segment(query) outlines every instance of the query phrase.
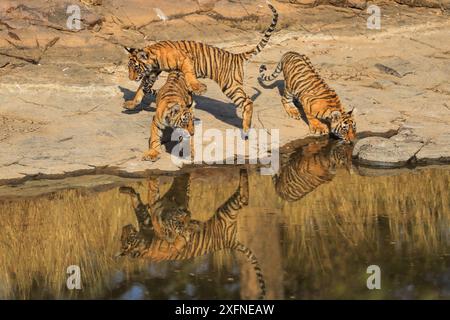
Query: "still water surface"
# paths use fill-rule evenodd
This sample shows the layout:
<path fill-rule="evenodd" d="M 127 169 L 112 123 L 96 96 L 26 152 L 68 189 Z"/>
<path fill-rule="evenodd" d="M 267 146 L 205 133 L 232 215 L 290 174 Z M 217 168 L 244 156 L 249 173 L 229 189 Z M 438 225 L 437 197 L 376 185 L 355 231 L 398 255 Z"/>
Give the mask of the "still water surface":
<path fill-rule="evenodd" d="M 269 299 L 450 299 L 450 170 L 446 167 L 393 170 L 373 170 L 352 166 L 347 148 L 317 141 L 283 156 L 280 172 L 277 177 L 261 176 L 255 168 L 231 168 L 199 169 L 174 177 L 163 176 L 140 180 L 125 179 L 99 191 L 87 188 L 68 189 L 32 197 L 0 199 L 0 298 L 25 299 L 34 298 L 81 299 L 255 299 L 262 295 Z M 69 290 L 66 285 L 67 268 L 72 265 L 80 266 L 82 290 Z M 367 285 L 367 267 L 377 264 L 381 271 L 381 290 L 368 290 Z"/>

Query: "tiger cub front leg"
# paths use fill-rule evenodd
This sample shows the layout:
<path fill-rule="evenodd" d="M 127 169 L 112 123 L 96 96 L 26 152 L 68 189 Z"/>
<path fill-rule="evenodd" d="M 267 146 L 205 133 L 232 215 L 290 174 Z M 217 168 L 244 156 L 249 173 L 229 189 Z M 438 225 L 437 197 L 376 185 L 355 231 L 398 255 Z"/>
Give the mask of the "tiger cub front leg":
<path fill-rule="evenodd" d="M 310 132 L 314 134 L 319 134 L 321 135 L 326 134 L 329 132 L 328 127 L 327 125 L 323 123 L 318 119 L 314 117 L 307 115 L 307 117 L 309 125 Z"/>
<path fill-rule="evenodd" d="M 326 123 L 322 122 L 322 118 L 316 116 L 323 113 L 323 110 L 327 110 L 328 104 L 326 100 L 318 99 L 320 100 L 312 101 L 314 97 L 312 96 L 304 96 L 302 101 L 302 105 L 304 109 L 309 126 L 310 132 L 314 134 L 319 134 L 321 135 L 329 133 L 329 129 Z"/>
<path fill-rule="evenodd" d="M 160 158 L 161 150 L 161 139 L 163 132 L 162 133 L 163 128 L 159 126 L 162 126 L 157 116 L 155 115 L 152 122 L 150 133 L 149 146 L 149 151 L 145 152 L 142 158 L 142 160 L 147 161 L 156 161 Z"/>
<path fill-rule="evenodd" d="M 133 99 L 128 101 L 125 101 L 122 107 L 128 110 L 134 110 L 140 104 L 142 100 L 145 95 L 144 90 L 144 81 L 142 81 Z"/>
<path fill-rule="evenodd" d="M 187 57 L 182 57 L 183 60 L 180 68 L 184 75 L 188 86 L 194 94 L 201 95 L 205 93 L 207 89 L 207 86 L 199 81 L 196 76 L 194 65 L 191 59 Z"/>
<path fill-rule="evenodd" d="M 156 97 L 157 91 L 152 89 L 152 88 L 158 77 L 161 72 L 162 71 L 153 71 L 148 75 L 144 76 L 134 97 L 132 100 L 124 102 L 124 103 L 123 107 L 128 110 L 134 110 L 141 102 L 145 95 L 152 95 Z"/>

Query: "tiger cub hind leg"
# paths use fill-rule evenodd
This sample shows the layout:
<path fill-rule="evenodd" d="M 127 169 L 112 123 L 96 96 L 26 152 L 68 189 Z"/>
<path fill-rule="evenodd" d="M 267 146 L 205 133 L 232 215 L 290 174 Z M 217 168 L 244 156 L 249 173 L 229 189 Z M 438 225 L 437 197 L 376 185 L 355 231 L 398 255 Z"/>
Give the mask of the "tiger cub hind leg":
<path fill-rule="evenodd" d="M 253 112 L 253 103 L 249 96 L 245 92 L 241 83 L 236 83 L 238 84 L 233 85 L 228 88 L 223 90 L 226 96 L 231 99 L 238 109 L 242 109 L 242 122 L 243 138 L 247 140 L 247 135 L 251 127 L 252 118 Z"/>

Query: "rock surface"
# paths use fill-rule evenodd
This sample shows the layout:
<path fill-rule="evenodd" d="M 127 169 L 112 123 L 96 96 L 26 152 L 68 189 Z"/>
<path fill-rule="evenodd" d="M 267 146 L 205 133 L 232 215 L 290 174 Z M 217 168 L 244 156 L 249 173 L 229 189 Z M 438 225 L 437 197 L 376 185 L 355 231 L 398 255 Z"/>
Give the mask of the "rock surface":
<path fill-rule="evenodd" d="M 410 161 L 411 161 L 420 150 L 422 148 L 423 144 L 419 142 L 399 142 L 394 140 L 381 137 L 370 137 L 358 141 L 353 150 L 353 156 L 358 159 L 362 164 L 366 163 L 374 165 L 389 166 L 396 166 L 398 167 L 406 165 Z"/>
<path fill-rule="evenodd" d="M 123 113 L 122 102 L 131 98 L 137 85 L 127 79 L 127 57 L 120 45 L 143 47 L 154 40 L 175 39 L 190 39 L 210 43 L 237 53 L 251 48 L 260 40 L 262 30 L 270 23 L 271 15 L 263 1 L 181 1 L 176 7 L 165 1 L 111 0 L 94 6 L 85 1 L 79 3 L 82 21 L 80 30 L 68 30 L 67 25 L 67 7 L 71 2 L 38 0 L 34 1 L 8 1 L 0 3 L 0 182 L 15 181 L 32 177 L 64 176 L 68 174 L 101 172 L 140 175 L 148 171 L 179 170 L 166 151 L 157 163 L 141 162 L 140 157 L 147 147 L 149 128 L 155 105 L 153 99 L 146 99 L 137 113 Z M 380 150 L 379 154 L 371 154 L 372 158 L 362 159 L 369 151 L 357 154 L 360 159 L 380 164 L 386 156 L 382 154 L 383 148 L 401 148 L 401 157 L 386 159 L 394 163 L 408 162 L 413 155 L 418 163 L 449 161 L 450 85 L 448 75 L 450 71 L 450 45 L 448 41 L 450 22 L 447 13 L 439 9 L 412 8 L 405 6 L 380 4 L 383 13 L 381 30 L 366 29 L 368 13 L 350 8 L 336 8 L 329 6 L 306 7 L 273 1 L 281 16 L 277 30 L 264 51 L 246 65 L 246 90 L 254 101 L 253 127 L 261 129 L 279 129 L 281 146 L 290 141 L 309 136 L 308 126 L 303 122 L 288 118 L 280 103 L 281 77 L 264 88 L 257 80 L 259 65 L 265 63 L 272 71 L 284 51 L 293 50 L 307 54 L 330 86 L 335 88 L 347 108 L 357 107 L 356 119 L 360 137 L 390 133 L 389 143 L 370 140 L 371 150 Z M 206 95 L 196 97 L 197 105 L 196 116 L 201 119 L 204 129 L 216 128 L 224 133 L 227 128 L 240 129 L 240 114 L 212 81 L 203 80 L 209 86 Z M 165 80 L 161 77 L 156 88 Z"/>

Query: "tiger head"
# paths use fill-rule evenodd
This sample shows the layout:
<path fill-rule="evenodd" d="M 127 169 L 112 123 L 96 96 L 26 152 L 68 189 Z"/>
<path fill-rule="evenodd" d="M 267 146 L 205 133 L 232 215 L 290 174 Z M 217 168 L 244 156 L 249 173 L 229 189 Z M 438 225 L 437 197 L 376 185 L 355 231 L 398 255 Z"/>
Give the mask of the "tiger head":
<path fill-rule="evenodd" d="M 334 143 L 331 148 L 329 155 L 330 162 L 333 169 L 341 168 L 345 168 L 348 172 L 352 173 L 352 156 L 353 146 L 350 144 Z"/>
<path fill-rule="evenodd" d="M 140 81 L 143 77 L 147 75 L 154 69 L 152 65 L 148 63 L 148 53 L 142 49 L 138 49 L 134 48 L 124 47 L 129 54 L 128 70 L 129 72 L 129 79 L 133 81 Z"/>
<path fill-rule="evenodd" d="M 342 113 L 339 111 L 335 111 L 331 112 L 330 117 L 330 126 L 332 135 L 339 139 L 341 139 L 346 143 L 352 143 L 356 138 L 356 124 L 352 115 L 352 113 L 357 109 L 352 109 L 351 111 Z"/>
<path fill-rule="evenodd" d="M 166 122 L 173 128 L 180 128 L 188 131 L 190 136 L 194 136 L 194 116 L 193 112 L 195 105 L 194 100 L 191 105 L 186 107 L 182 107 L 178 105 L 174 105 L 169 112 L 166 117 Z"/>
<path fill-rule="evenodd" d="M 122 228 L 121 241 L 121 248 L 120 252 L 115 257 L 125 256 L 129 256 L 133 258 L 139 257 L 142 253 L 141 246 L 143 241 L 142 237 L 136 228 L 132 224 L 128 224 Z"/>

